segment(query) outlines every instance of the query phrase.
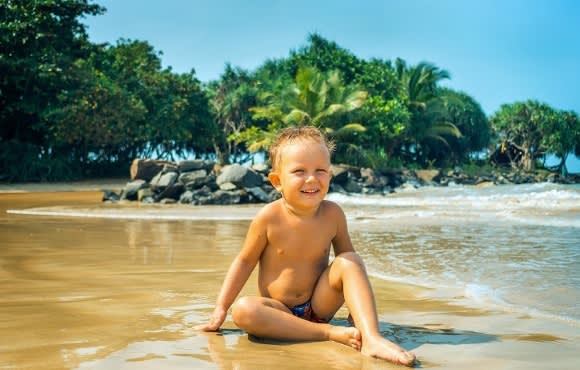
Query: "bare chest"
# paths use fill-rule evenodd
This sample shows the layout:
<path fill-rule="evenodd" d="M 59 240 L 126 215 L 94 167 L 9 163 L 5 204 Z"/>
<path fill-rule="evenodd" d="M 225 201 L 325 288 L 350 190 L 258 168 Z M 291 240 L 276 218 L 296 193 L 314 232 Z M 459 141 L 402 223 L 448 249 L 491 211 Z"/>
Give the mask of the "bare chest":
<path fill-rule="evenodd" d="M 269 243 L 268 247 L 269 253 L 274 254 L 283 259 L 310 261 L 317 261 L 328 257 L 334 233 L 330 228 L 322 225 L 315 226 L 311 225 L 301 225 L 281 225 L 271 228 L 268 237 Z"/>

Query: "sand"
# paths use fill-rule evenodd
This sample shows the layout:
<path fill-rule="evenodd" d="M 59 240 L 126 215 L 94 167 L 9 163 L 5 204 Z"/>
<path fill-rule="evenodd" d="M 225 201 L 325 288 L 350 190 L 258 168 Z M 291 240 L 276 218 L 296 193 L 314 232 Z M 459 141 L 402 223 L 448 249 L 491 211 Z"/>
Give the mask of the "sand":
<path fill-rule="evenodd" d="M 195 211 L 216 216 L 214 220 L 193 219 L 182 221 L 157 219 L 145 220 L 14 214 L 5 211 L 32 208 L 75 206 L 81 209 L 102 209 L 100 189 L 112 187 L 110 183 L 103 186 L 94 184 L 33 187 L 0 188 L 0 298 L 0 369 L 371 369 L 402 368 L 366 357 L 349 348 L 333 343 L 284 343 L 255 341 L 237 329 L 229 317 L 220 333 L 201 333 L 193 330 L 194 326 L 205 321 L 210 315 L 225 272 L 240 246 L 254 207 L 203 207 Z M 426 287 L 372 279 L 383 335 L 417 354 L 421 367 L 443 369 L 577 369 L 580 362 L 580 331 L 573 324 L 548 318 L 526 316 L 489 307 L 472 307 L 467 300 L 435 298 Z M 346 326 L 347 310 L 343 307 L 333 322 Z M 255 285 L 253 276 L 242 294 L 253 294 Z M 225 221 L 233 212 L 244 216 Z"/>

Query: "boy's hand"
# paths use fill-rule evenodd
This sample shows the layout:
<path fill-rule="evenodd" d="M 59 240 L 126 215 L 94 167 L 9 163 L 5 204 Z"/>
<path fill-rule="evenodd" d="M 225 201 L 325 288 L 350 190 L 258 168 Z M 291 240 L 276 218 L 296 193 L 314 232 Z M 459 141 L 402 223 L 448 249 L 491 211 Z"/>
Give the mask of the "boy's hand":
<path fill-rule="evenodd" d="M 228 311 L 221 308 L 216 307 L 209 322 L 205 324 L 199 325 L 194 328 L 196 330 L 200 330 L 208 332 L 211 331 L 215 331 L 219 330 L 219 329 L 225 320 Z"/>

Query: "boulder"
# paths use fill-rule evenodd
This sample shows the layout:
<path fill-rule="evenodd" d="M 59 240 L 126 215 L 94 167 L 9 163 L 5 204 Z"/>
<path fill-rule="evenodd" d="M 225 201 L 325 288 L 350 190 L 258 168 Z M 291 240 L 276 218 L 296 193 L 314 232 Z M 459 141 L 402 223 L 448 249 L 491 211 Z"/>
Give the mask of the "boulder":
<path fill-rule="evenodd" d="M 211 171 L 215 163 L 208 160 L 195 159 L 193 160 L 184 160 L 179 162 L 177 166 L 179 172 L 181 173 L 194 171 L 201 170 Z"/>
<path fill-rule="evenodd" d="M 167 188 L 171 186 L 177 181 L 179 174 L 176 172 L 164 172 L 162 171 L 155 176 L 150 182 L 150 185 L 154 192 L 162 192 Z"/>
<path fill-rule="evenodd" d="M 260 187 L 250 187 L 252 188 L 247 188 L 246 191 L 250 194 L 258 201 L 264 203 L 268 203 L 272 201 L 272 198 Z"/>
<path fill-rule="evenodd" d="M 148 182 L 152 180 L 154 176 L 164 169 L 166 165 L 175 166 L 173 162 L 164 161 L 160 160 L 142 159 L 134 159 L 130 167 L 130 172 L 131 180 L 143 180 Z"/>
<path fill-rule="evenodd" d="M 349 176 L 348 175 L 348 168 L 342 165 L 331 165 L 331 171 L 333 175 L 332 182 L 338 185 L 345 186 L 348 181 Z"/>
<path fill-rule="evenodd" d="M 145 181 L 141 179 L 137 180 L 135 180 L 130 182 L 126 184 L 121 193 L 120 199 L 123 200 L 137 200 L 138 196 L 138 191 L 145 188 L 149 187 L 148 183 Z"/>
<path fill-rule="evenodd" d="M 234 184 L 239 188 L 247 188 L 256 186 L 260 186 L 263 182 L 262 176 L 255 171 L 249 168 L 242 166 L 238 164 L 231 164 L 233 165 L 228 165 L 222 168 L 219 175 L 216 180 L 216 184 L 221 185 L 230 182 Z"/>

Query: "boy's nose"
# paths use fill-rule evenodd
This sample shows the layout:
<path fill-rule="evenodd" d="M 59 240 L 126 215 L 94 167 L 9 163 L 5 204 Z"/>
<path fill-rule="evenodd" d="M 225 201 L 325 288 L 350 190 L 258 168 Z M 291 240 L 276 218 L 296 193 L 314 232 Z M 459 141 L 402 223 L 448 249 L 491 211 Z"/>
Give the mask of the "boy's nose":
<path fill-rule="evenodd" d="M 316 176 L 315 178 L 314 174 L 309 174 L 306 179 L 306 182 L 309 182 L 316 181 Z"/>

